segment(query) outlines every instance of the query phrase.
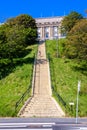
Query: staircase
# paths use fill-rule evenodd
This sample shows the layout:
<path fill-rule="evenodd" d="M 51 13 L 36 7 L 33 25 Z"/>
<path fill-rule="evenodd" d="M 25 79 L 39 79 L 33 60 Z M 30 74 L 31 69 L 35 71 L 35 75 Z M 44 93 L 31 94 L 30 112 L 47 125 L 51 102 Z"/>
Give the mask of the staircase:
<path fill-rule="evenodd" d="M 46 58 L 45 47 L 45 43 L 41 43 L 40 45 L 39 43 L 38 52 L 37 58 L 36 60 L 35 67 L 34 80 L 35 81 L 33 86 L 33 97 L 29 100 L 25 106 L 23 106 L 23 110 L 22 108 L 20 112 L 19 111 L 19 116 L 22 117 L 61 117 L 65 116 L 65 114 L 60 107 L 52 97 L 50 78 L 49 67 L 49 63 Z"/>

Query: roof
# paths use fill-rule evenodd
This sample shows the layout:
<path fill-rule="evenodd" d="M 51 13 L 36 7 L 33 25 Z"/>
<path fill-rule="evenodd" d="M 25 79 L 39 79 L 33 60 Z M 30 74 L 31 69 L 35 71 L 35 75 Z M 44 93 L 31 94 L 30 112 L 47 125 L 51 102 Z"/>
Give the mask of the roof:
<path fill-rule="evenodd" d="M 60 17 L 56 16 L 58 17 L 48 17 L 42 18 L 38 18 L 34 19 L 36 20 L 36 23 L 40 23 L 49 22 L 61 22 L 64 17 Z"/>

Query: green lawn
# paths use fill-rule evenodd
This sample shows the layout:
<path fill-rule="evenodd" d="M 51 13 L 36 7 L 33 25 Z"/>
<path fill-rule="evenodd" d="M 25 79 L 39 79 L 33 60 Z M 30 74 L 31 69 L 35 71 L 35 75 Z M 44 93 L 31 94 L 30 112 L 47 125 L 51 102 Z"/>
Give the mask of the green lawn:
<path fill-rule="evenodd" d="M 52 86 L 54 90 L 53 93 L 53 95 L 55 98 L 60 104 L 66 113 L 66 116 L 74 116 L 75 118 L 76 108 L 76 102 L 77 90 L 78 80 L 81 80 L 81 88 L 79 96 L 79 113 L 78 113 L 80 117 L 85 116 L 87 116 L 87 70 L 85 69 L 81 69 L 79 64 L 77 64 L 76 60 L 74 60 L 66 59 L 62 54 L 63 49 L 62 44 L 63 46 L 63 40 L 58 41 L 54 40 L 52 42 L 52 40 L 50 41 L 46 41 L 47 55 L 50 59 L 50 68 L 51 74 Z M 69 103 L 71 102 L 75 103 L 74 104 L 73 108 L 71 110 Z"/>
<path fill-rule="evenodd" d="M 0 83 L 0 116 L 3 117 L 8 117 L 17 116 L 17 112 L 19 111 L 23 104 L 20 104 L 20 105 L 15 113 L 15 105 L 18 100 L 19 100 L 22 95 L 27 89 L 29 87 L 31 87 L 32 75 L 34 59 L 35 54 L 37 46 L 38 45 L 32 45 L 28 47 L 27 50 L 29 50 L 27 54 L 27 55 L 22 58 L 14 59 L 13 63 L 10 67 L 9 63 L 5 64 L 1 69 L 3 70 L 2 76 L 0 73 L 1 78 Z M 25 97 L 24 102 L 31 94 L 31 89 L 30 89 L 29 93 L 30 94 Z"/>

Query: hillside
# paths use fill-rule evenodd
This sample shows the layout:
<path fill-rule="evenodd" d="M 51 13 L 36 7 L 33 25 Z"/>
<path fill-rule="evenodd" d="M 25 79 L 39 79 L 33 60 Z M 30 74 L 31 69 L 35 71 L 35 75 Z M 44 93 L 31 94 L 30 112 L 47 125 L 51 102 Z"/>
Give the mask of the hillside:
<path fill-rule="evenodd" d="M 34 58 L 37 46 L 38 45 L 31 45 L 27 47 L 26 52 L 27 52 L 26 55 L 20 58 L 13 59 L 13 63 L 11 65 L 10 61 L 6 61 L 6 59 L 0 60 L 0 67 L 2 67 L 1 70 L 0 77 L 1 75 L 0 86 L 0 117 L 7 117 L 16 116 L 18 111 L 19 111 L 24 102 L 31 94 L 31 88 L 32 76 L 33 68 Z M 21 104 L 19 104 L 19 106 L 15 112 L 15 106 L 17 101 L 21 98 L 28 88 L 30 88 L 29 92 L 28 93 L 23 100 Z"/>
<path fill-rule="evenodd" d="M 52 82 L 53 95 L 55 98 L 61 105 L 67 114 L 67 116 L 74 116 L 75 118 L 76 108 L 76 102 L 77 92 L 78 80 L 82 81 L 81 82 L 81 86 L 79 96 L 79 113 L 78 113 L 80 117 L 85 116 L 87 116 L 87 69 L 83 68 L 81 68 L 80 63 L 79 65 L 76 59 L 73 59 L 75 60 L 65 58 L 63 54 L 63 45 L 64 39 L 63 39 L 59 41 L 58 40 L 50 41 L 46 41 L 47 53 L 47 55 L 50 61 L 50 65 L 51 77 Z M 71 108 L 69 104 L 71 102 L 75 103 L 73 104 L 75 105 Z"/>

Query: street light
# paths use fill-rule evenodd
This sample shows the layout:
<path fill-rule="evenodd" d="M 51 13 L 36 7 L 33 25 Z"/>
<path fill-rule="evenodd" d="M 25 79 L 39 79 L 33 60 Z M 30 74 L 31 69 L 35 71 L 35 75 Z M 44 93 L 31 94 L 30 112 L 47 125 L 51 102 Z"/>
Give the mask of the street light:
<path fill-rule="evenodd" d="M 76 123 L 78 123 L 78 110 L 79 98 L 80 87 L 81 85 L 81 81 L 78 81 L 77 93 L 77 97 L 76 110 Z"/>
<path fill-rule="evenodd" d="M 59 54 L 58 50 L 59 52 L 58 47 L 58 35 L 57 38 L 57 59 L 58 57 L 58 52 Z"/>
<path fill-rule="evenodd" d="M 56 47 L 57 59 L 59 55 L 59 51 L 58 42 L 58 35 L 55 36 L 56 42 Z"/>

